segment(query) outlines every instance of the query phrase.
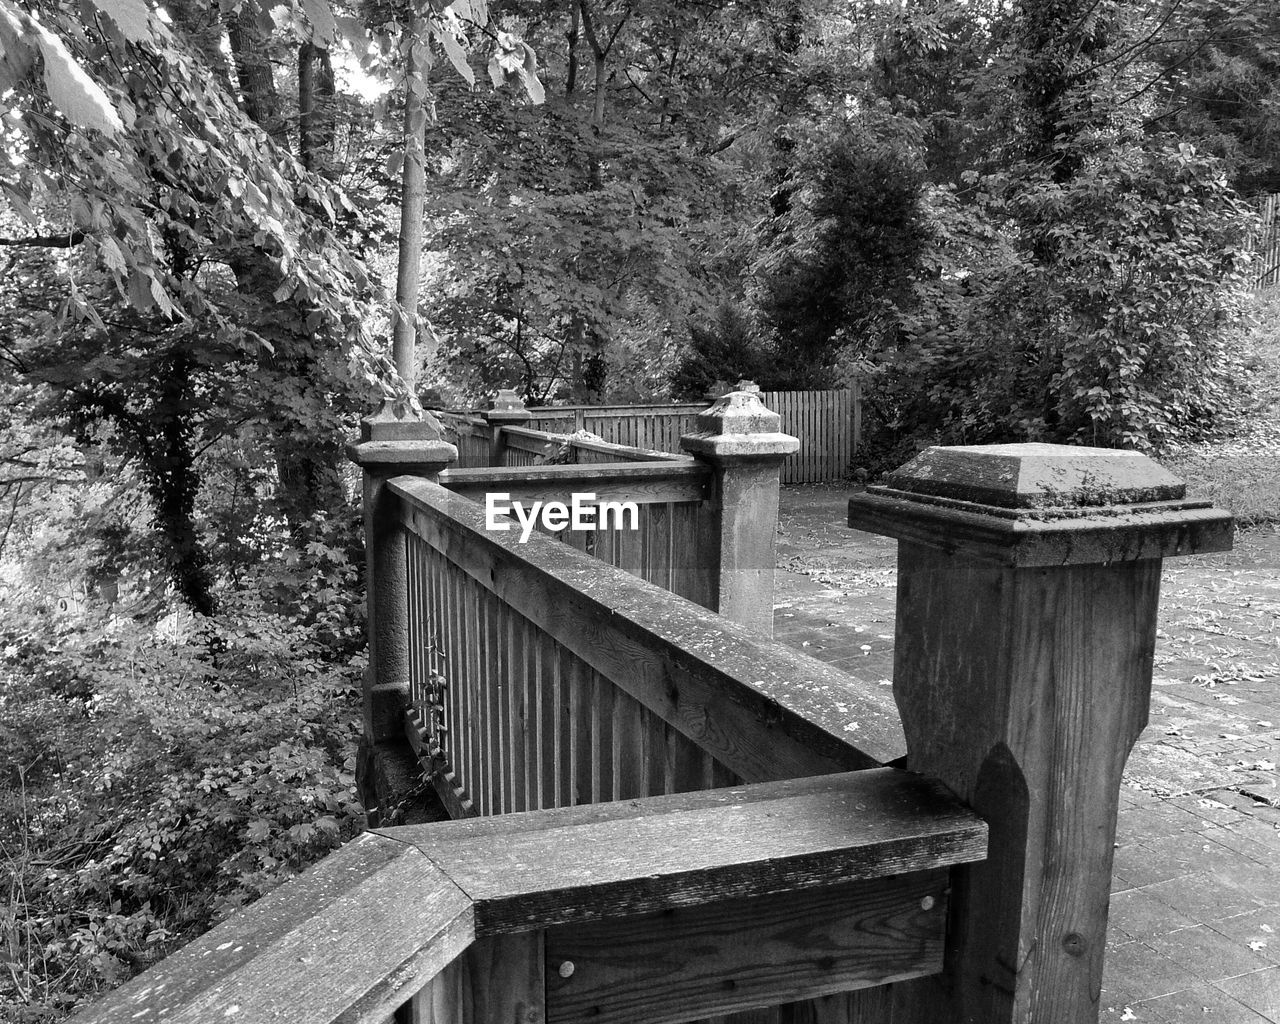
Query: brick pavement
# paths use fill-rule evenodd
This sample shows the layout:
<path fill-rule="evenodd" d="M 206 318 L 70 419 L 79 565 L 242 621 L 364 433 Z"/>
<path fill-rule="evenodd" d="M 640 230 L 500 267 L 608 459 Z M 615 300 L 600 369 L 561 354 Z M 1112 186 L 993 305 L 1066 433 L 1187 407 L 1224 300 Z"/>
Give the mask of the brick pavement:
<path fill-rule="evenodd" d="M 1280 532 L 1245 533 L 1233 553 L 1176 560 L 1166 564 L 1150 723 L 1131 755 L 1121 795 L 1101 1020 L 1173 1024 L 1280 1024 L 1280 796 L 1275 765 L 1280 759 Z M 888 686 L 891 678 L 895 587 L 895 543 L 844 528 L 844 491 L 796 487 L 783 493 L 775 617 L 776 637 L 837 666 L 853 665 Z"/>

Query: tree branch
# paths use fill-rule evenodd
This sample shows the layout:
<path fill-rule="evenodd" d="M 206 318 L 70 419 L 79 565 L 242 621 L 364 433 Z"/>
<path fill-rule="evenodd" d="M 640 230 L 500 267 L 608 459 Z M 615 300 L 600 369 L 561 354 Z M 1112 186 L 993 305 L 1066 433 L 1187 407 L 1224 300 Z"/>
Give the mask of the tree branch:
<path fill-rule="evenodd" d="M 77 230 L 65 234 L 29 236 L 24 238 L 0 238 L 0 245 L 7 246 L 19 246 L 61 248 L 69 248 L 81 244 L 86 237 L 84 232 Z"/>

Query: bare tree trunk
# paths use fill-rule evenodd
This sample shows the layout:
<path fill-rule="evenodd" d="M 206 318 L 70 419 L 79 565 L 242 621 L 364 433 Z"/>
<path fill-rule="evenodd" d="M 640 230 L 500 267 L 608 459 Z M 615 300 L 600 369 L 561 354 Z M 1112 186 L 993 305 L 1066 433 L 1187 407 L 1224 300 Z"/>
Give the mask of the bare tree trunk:
<path fill-rule="evenodd" d="M 397 310 L 393 332 L 393 355 L 397 372 L 411 390 L 415 386 L 418 357 L 416 353 L 418 300 L 420 288 L 425 192 L 425 131 L 430 112 L 427 75 L 430 67 L 426 19 L 420 7 L 415 10 L 410 32 L 407 63 L 404 132 L 404 151 L 396 295 Z M 434 355 L 429 346 L 422 354 L 427 357 Z"/>

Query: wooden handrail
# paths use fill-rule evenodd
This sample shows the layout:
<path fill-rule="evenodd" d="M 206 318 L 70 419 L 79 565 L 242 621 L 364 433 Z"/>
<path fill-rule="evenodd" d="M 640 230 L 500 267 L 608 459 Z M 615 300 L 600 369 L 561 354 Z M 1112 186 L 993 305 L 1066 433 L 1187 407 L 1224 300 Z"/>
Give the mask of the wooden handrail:
<path fill-rule="evenodd" d="M 559 445 L 567 444 L 580 450 L 642 462 L 654 462 L 659 461 L 689 464 L 695 462 L 690 456 L 604 441 L 578 437 L 566 434 L 519 426 L 503 426 L 503 433 L 509 437 Z"/>
<path fill-rule="evenodd" d="M 878 680 L 859 678 L 757 634 L 699 606 L 537 533 L 521 545 L 511 533 L 487 531 L 484 508 L 428 480 L 400 476 L 388 482 L 388 491 L 401 499 L 400 523 L 532 623 L 749 782 L 880 766 L 902 757 L 906 749 L 896 706 Z"/>
<path fill-rule="evenodd" d="M 381 1023 L 475 940 L 473 901 L 415 846 L 367 833 L 207 933 L 72 1018 L 75 1024 L 118 1024 L 122 1023 L 207 1024 L 212 1021 L 248 1024 L 289 1021 Z"/>
<path fill-rule="evenodd" d="M 926 891 L 929 906 L 909 912 L 913 926 L 892 925 L 881 941 L 897 948 L 894 975 L 916 976 L 940 969 L 947 877 L 921 873 L 918 887 L 902 893 L 889 876 L 930 872 L 984 857 L 987 827 L 938 785 L 899 770 L 884 770 L 427 826 L 407 826 L 368 833 L 73 1018 L 74 1024 L 137 1021 L 337 1024 L 381 1023 L 478 939 L 571 924 L 608 921 L 683 908 L 712 907 L 781 894 L 795 894 L 865 880 L 877 884 L 856 892 L 883 916 L 884 899 L 902 904 Z M 710 980 L 708 997 L 724 1002 L 726 985 Z"/>
<path fill-rule="evenodd" d="M 601 501 L 629 500 L 637 503 L 702 501 L 708 498 L 711 474 L 710 468 L 691 459 L 683 462 L 664 461 L 604 464 L 591 467 L 590 481 L 584 481 L 583 467 L 576 465 L 557 465 L 452 469 L 442 472 L 438 478 L 441 485 L 454 492 L 478 500 L 491 491 L 500 490 L 508 493 L 513 500 L 526 500 L 565 492 L 570 484 L 581 490 L 586 482 Z"/>

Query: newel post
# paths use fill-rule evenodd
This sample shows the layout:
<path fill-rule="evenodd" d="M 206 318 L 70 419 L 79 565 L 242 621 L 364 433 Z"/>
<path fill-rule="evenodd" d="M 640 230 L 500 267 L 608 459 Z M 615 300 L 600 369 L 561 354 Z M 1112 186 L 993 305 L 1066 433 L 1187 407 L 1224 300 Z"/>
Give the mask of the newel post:
<path fill-rule="evenodd" d="M 709 542 L 710 605 L 726 617 L 751 627 L 766 636 L 772 636 L 775 550 L 781 464 L 784 458 L 799 449 L 799 439 L 780 432 L 780 417 L 762 404 L 756 385 L 745 380 L 697 416 L 695 432 L 681 436 L 681 448 L 714 467 L 712 516 L 716 524 Z"/>
<path fill-rule="evenodd" d="M 1184 483 L 1139 453 L 1039 444 L 931 448 L 850 503 L 850 526 L 899 539 L 894 691 L 907 739 L 909 769 L 940 778 L 989 822 L 989 859 L 958 871 L 951 905 L 946 970 L 941 976 L 895 987 L 895 1024 L 1083 1024 L 1097 1020 L 1119 791 L 1125 759 L 1147 721 L 1162 557 L 1231 548 L 1232 519 L 1204 502 L 1187 501 Z"/>
<path fill-rule="evenodd" d="M 532 415 L 514 390 L 510 389 L 499 389 L 489 404 L 489 408 L 481 414 L 489 425 L 490 437 L 489 466 L 496 467 L 504 465 L 506 442 L 503 432 L 504 427 L 525 425 L 532 419 Z"/>
<path fill-rule="evenodd" d="M 367 805 L 377 804 L 373 777 L 385 774 L 378 760 L 400 761 L 408 747 L 404 731 L 404 710 L 408 702 L 410 675 L 408 571 L 406 549 L 396 499 L 385 490 L 386 481 L 400 474 L 433 477 L 457 458 L 457 447 L 443 440 L 442 426 L 428 411 L 421 419 L 396 417 L 385 405 L 380 411 L 362 420 L 360 440 L 347 445 L 348 456 L 363 469 L 363 503 L 366 555 L 366 580 L 369 662 L 364 681 L 360 792 Z"/>

